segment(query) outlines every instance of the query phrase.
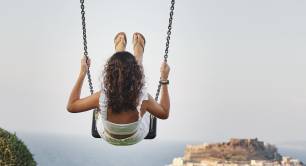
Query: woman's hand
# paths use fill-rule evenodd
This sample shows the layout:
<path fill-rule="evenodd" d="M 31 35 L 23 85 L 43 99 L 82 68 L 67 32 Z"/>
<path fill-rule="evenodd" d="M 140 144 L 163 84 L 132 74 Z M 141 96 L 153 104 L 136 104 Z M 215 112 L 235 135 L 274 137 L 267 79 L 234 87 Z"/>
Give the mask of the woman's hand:
<path fill-rule="evenodd" d="M 81 60 L 81 68 L 80 75 L 85 76 L 87 73 L 89 66 L 90 68 L 91 61 L 88 57 L 87 63 L 86 60 L 87 58 L 84 56 Z"/>
<path fill-rule="evenodd" d="M 160 69 L 161 75 L 161 80 L 168 80 L 168 76 L 169 76 L 170 69 L 169 65 L 165 62 L 163 62 Z"/>
<path fill-rule="evenodd" d="M 159 84 L 161 85 L 165 85 L 161 87 L 161 96 L 159 102 L 155 101 L 155 99 L 151 96 L 149 94 L 149 100 L 145 101 L 146 103 L 146 110 L 156 117 L 162 119 L 166 119 L 169 117 L 170 105 L 170 100 L 169 95 L 168 88 L 166 85 L 169 83 Z M 163 62 L 160 69 L 161 75 L 160 81 L 164 81 L 167 82 L 170 70 L 170 69 L 169 65 L 165 62 Z"/>

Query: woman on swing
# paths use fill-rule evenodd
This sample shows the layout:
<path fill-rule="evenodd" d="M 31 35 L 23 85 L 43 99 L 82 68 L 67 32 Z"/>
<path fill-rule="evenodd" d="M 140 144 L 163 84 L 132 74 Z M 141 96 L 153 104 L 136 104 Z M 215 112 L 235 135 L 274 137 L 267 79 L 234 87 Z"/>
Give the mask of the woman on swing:
<path fill-rule="evenodd" d="M 150 115 L 151 114 L 160 119 L 167 119 L 169 115 L 170 101 L 168 91 L 168 77 L 170 69 L 167 63 L 162 63 L 160 70 L 161 74 L 160 81 L 162 85 L 160 102 L 158 104 L 151 95 L 146 92 L 146 88 L 144 86 L 144 76 L 142 62 L 145 44 L 145 39 L 143 35 L 139 33 L 133 33 L 133 42 L 134 56 L 130 53 L 125 51 L 127 41 L 125 33 L 121 32 L 116 35 L 114 40 L 115 48 L 115 53 L 108 59 L 103 72 L 103 81 L 101 84 L 101 90 L 85 98 L 80 98 L 81 90 L 83 82 L 90 64 L 90 60 L 86 61 L 85 56 L 81 61 L 81 70 L 76 83 L 71 92 L 67 106 L 67 110 L 72 113 L 77 113 L 91 110 L 95 108 L 99 108 L 99 115 L 96 123 L 99 134 L 102 138 L 111 144 L 116 145 L 130 145 L 138 143 L 145 138 L 149 131 Z"/>

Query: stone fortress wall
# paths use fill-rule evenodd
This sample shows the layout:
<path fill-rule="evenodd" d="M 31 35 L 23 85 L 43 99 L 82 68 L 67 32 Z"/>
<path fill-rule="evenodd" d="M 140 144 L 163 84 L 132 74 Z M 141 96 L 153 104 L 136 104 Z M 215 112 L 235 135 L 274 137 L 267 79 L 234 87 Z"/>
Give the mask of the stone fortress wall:
<path fill-rule="evenodd" d="M 175 158 L 170 166 L 305 166 L 301 161 L 288 157 L 284 157 L 279 154 L 277 148 L 273 145 L 269 144 L 265 144 L 263 141 L 259 141 L 257 138 L 253 139 L 240 139 L 232 138 L 227 142 L 210 144 L 194 145 L 187 145 L 185 149 L 184 157 Z"/>

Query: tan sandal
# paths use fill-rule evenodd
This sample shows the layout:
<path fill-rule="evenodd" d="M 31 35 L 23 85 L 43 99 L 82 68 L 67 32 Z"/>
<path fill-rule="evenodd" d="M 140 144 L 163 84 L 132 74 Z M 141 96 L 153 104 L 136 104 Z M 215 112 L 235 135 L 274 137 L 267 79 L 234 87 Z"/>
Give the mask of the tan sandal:
<path fill-rule="evenodd" d="M 116 49 L 118 44 L 120 44 L 120 39 L 118 42 L 117 40 L 120 35 L 123 35 L 124 37 L 124 42 L 125 40 L 124 46 L 124 50 L 126 47 L 127 41 L 126 34 L 124 32 L 120 32 L 115 36 L 114 41 L 115 45 L 115 49 Z"/>
<path fill-rule="evenodd" d="M 133 47 L 135 51 L 135 47 L 138 43 L 142 48 L 144 52 L 144 48 L 146 43 L 145 37 L 140 33 L 136 32 L 133 34 Z M 140 42 L 138 39 L 139 36 L 143 39 L 144 43 Z"/>

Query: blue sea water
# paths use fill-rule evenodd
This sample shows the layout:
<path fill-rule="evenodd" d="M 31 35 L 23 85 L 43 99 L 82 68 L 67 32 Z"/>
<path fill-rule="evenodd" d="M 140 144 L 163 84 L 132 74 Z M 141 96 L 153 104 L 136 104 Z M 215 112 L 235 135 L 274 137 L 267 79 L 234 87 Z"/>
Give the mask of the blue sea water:
<path fill-rule="evenodd" d="M 299 159 L 301 161 L 305 164 L 306 164 L 306 146 L 304 147 L 296 148 L 280 147 L 278 148 L 280 153 L 285 156 L 289 156 L 295 158 L 295 159 Z"/>
<path fill-rule="evenodd" d="M 153 140 L 146 140 L 136 145 L 124 147 L 119 147 L 107 144 L 102 139 L 95 139 L 89 136 L 79 136 L 36 134 L 26 134 L 17 134 L 27 145 L 32 153 L 34 154 L 34 158 L 40 166 L 95 166 L 99 165 L 106 166 L 164 166 L 171 163 L 174 157 L 179 157 L 183 156 L 184 150 L 187 142 L 181 142 L 161 141 L 157 139 Z M 297 149 L 285 147 L 280 147 L 279 151 L 283 154 L 302 160 L 305 164 L 306 158 L 306 147 Z"/>
<path fill-rule="evenodd" d="M 40 166 L 95 166 L 99 165 L 106 166 L 164 166 L 171 163 L 173 158 L 176 157 L 183 156 L 185 144 L 180 142 L 173 142 L 167 141 L 161 142 L 158 140 L 145 140 L 136 145 L 123 147 L 119 147 L 107 144 L 107 143 L 100 139 L 95 139 L 91 137 L 61 135 L 31 134 L 17 134 L 17 136 L 23 140 L 28 147 L 30 151 L 34 154 L 34 158 Z"/>

